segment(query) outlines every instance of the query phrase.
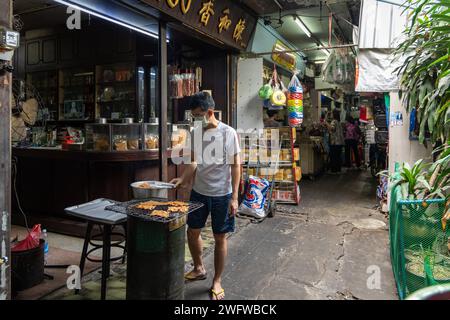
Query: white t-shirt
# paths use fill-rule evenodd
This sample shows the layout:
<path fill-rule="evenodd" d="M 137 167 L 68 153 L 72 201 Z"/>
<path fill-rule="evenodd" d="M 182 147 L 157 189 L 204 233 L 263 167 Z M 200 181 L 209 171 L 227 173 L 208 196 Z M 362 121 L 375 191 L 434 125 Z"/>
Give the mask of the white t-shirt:
<path fill-rule="evenodd" d="M 194 129 L 192 137 L 193 149 L 197 166 L 193 188 L 197 193 L 208 196 L 223 196 L 232 193 L 232 186 L 231 165 L 234 161 L 234 156 L 241 152 L 237 134 L 233 128 L 219 121 L 217 128 L 209 129 L 208 130 Z M 195 141 L 202 140 L 202 143 Z M 203 139 L 199 138 L 203 135 Z"/>

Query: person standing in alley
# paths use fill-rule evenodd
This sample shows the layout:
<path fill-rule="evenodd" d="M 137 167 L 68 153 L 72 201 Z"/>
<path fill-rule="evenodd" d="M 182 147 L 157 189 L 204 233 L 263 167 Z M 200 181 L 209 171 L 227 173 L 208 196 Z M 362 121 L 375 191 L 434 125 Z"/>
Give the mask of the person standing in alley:
<path fill-rule="evenodd" d="M 275 117 L 278 113 L 278 110 L 268 110 L 266 111 L 267 117 L 264 121 L 264 126 L 265 128 L 276 127 L 280 127 L 281 125 L 277 120 L 276 122 Z"/>
<path fill-rule="evenodd" d="M 340 112 L 335 108 L 332 113 L 332 119 L 330 123 L 326 122 L 325 123 L 327 127 L 329 132 L 330 156 L 330 165 L 332 173 L 337 173 L 341 172 L 342 160 L 342 148 L 344 145 L 344 139 L 343 130 L 342 126 L 340 122 Z"/>
<path fill-rule="evenodd" d="M 358 148 L 358 144 L 360 137 L 360 130 L 358 125 L 356 121 L 350 116 L 348 116 L 346 121 L 345 128 L 345 166 L 351 168 L 352 166 L 351 155 L 353 151 L 356 167 L 359 168 L 360 166 L 360 160 Z"/>
<path fill-rule="evenodd" d="M 212 300 L 223 300 L 226 295 L 221 283 L 227 254 L 227 234 L 235 230 L 235 217 L 238 207 L 238 192 L 240 180 L 240 148 L 237 133 L 233 128 L 217 120 L 214 115 L 215 104 L 213 99 L 207 92 L 201 92 L 192 96 L 188 104 L 195 121 L 195 127 L 192 133 L 191 161 L 187 166 L 182 176 L 171 181 L 176 187 L 188 185 L 193 182 L 193 187 L 190 198 L 191 201 L 204 203 L 203 207 L 195 212 L 188 215 L 187 223 L 188 227 L 188 243 L 194 266 L 193 270 L 185 274 L 186 281 L 206 280 L 207 274 L 202 257 L 203 246 L 201 232 L 205 225 L 208 217 L 211 213 L 212 228 L 215 240 L 214 263 L 215 271 L 210 294 Z M 202 141 L 195 141 L 196 137 L 200 137 Z"/>

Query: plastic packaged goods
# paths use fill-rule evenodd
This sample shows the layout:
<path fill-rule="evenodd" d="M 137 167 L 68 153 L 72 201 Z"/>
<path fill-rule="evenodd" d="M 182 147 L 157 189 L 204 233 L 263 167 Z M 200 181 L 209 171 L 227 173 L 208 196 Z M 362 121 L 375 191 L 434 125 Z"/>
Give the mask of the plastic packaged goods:
<path fill-rule="evenodd" d="M 171 98 L 183 98 L 183 80 L 180 74 L 174 74 L 169 77 L 170 95 Z"/>
<path fill-rule="evenodd" d="M 183 73 L 178 69 L 173 69 L 173 74 L 169 76 L 169 94 L 171 98 L 177 99 L 185 97 L 191 96 L 200 91 L 202 72 L 201 68 L 198 67 L 194 70 L 188 69 Z"/>
<path fill-rule="evenodd" d="M 244 199 L 239 208 L 239 212 L 244 214 L 253 216 L 258 217 L 263 217 L 266 215 L 265 210 L 265 206 L 267 199 L 267 195 L 270 185 L 269 181 L 265 179 L 254 176 L 249 176 L 247 190 Z"/>
<path fill-rule="evenodd" d="M 287 100 L 287 95 L 288 91 L 284 84 L 278 76 L 278 75 L 275 67 L 272 76 L 268 83 L 264 85 L 260 88 L 258 93 L 259 97 L 263 100 L 263 104 L 264 108 L 271 110 L 282 110 L 286 106 Z"/>
<path fill-rule="evenodd" d="M 287 103 L 288 111 L 288 123 L 290 127 L 298 127 L 302 124 L 303 120 L 303 88 L 298 78 L 294 74 L 289 84 L 288 88 L 288 92 L 289 90 Z"/>
<path fill-rule="evenodd" d="M 38 247 L 41 236 L 41 225 L 37 223 L 24 239 L 19 242 L 16 243 L 11 246 L 11 251 L 14 252 L 24 251 L 32 249 Z"/>

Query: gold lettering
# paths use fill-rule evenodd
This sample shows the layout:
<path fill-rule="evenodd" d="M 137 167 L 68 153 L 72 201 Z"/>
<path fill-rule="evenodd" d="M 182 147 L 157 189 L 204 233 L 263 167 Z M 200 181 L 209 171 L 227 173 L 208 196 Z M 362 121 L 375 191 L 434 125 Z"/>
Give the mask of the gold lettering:
<path fill-rule="evenodd" d="M 192 0 L 181 0 L 181 10 L 183 14 L 185 14 L 189 11 L 191 4 Z M 187 1 L 187 5 L 186 3 Z"/>
<path fill-rule="evenodd" d="M 242 40 L 242 34 L 246 27 L 245 24 L 246 23 L 245 19 L 239 19 L 239 21 L 235 28 L 233 35 L 233 39 L 237 42 L 241 40 Z"/>
<path fill-rule="evenodd" d="M 212 0 L 208 1 L 210 2 L 206 2 L 202 3 L 202 8 L 199 12 L 200 18 L 200 22 L 206 26 L 207 26 L 208 23 L 211 16 L 212 15 L 214 15 L 214 11 L 213 8 L 214 4 Z"/>
<path fill-rule="evenodd" d="M 170 8 L 173 8 L 178 5 L 179 0 L 167 0 L 167 3 Z"/>
<path fill-rule="evenodd" d="M 231 20 L 229 17 L 230 10 L 229 9 L 225 9 L 223 12 L 224 15 L 219 19 L 219 26 L 218 24 L 219 33 L 222 33 L 223 30 L 228 30 L 231 24 Z"/>

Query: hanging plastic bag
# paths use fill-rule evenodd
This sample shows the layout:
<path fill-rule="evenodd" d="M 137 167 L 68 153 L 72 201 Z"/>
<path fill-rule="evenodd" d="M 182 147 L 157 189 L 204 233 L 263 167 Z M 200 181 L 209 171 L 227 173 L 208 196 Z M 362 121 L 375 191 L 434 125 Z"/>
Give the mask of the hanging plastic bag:
<path fill-rule="evenodd" d="M 302 85 L 296 75 L 294 74 L 289 84 L 288 89 L 289 93 L 288 94 L 287 106 L 288 112 L 288 120 L 289 126 L 294 127 L 298 127 L 302 124 L 303 120 L 303 89 Z"/>
<path fill-rule="evenodd" d="M 283 109 L 286 105 L 287 99 L 286 94 L 287 90 L 282 81 L 279 79 L 276 68 L 274 66 L 274 69 L 272 77 L 270 82 L 273 86 L 273 92 L 270 98 L 271 103 L 272 105 L 268 108 L 271 110 L 279 110 Z"/>
<path fill-rule="evenodd" d="M 37 223 L 29 233 L 25 239 L 19 242 L 11 247 L 11 251 L 14 252 L 24 251 L 32 249 L 38 247 L 40 243 L 41 229 L 41 225 Z"/>
<path fill-rule="evenodd" d="M 267 195 L 270 185 L 269 181 L 263 178 L 258 177 L 254 176 L 249 176 L 247 191 L 241 204 L 238 211 L 243 214 L 253 216 L 258 218 L 262 218 L 266 216 L 265 206 L 267 199 Z"/>
<path fill-rule="evenodd" d="M 270 83 L 270 82 L 262 86 L 259 90 L 258 94 L 261 99 L 264 100 L 270 99 L 273 93 L 273 89 Z"/>
<path fill-rule="evenodd" d="M 333 82 L 338 84 L 342 84 L 344 83 L 345 65 L 345 60 L 344 55 L 340 52 L 336 53 L 335 66 L 333 70 Z"/>
<path fill-rule="evenodd" d="M 322 67 L 321 74 L 322 72 L 322 80 L 329 83 L 333 83 L 334 82 L 333 77 L 336 60 L 336 56 L 335 51 L 332 51 L 331 53 L 326 60 Z"/>

